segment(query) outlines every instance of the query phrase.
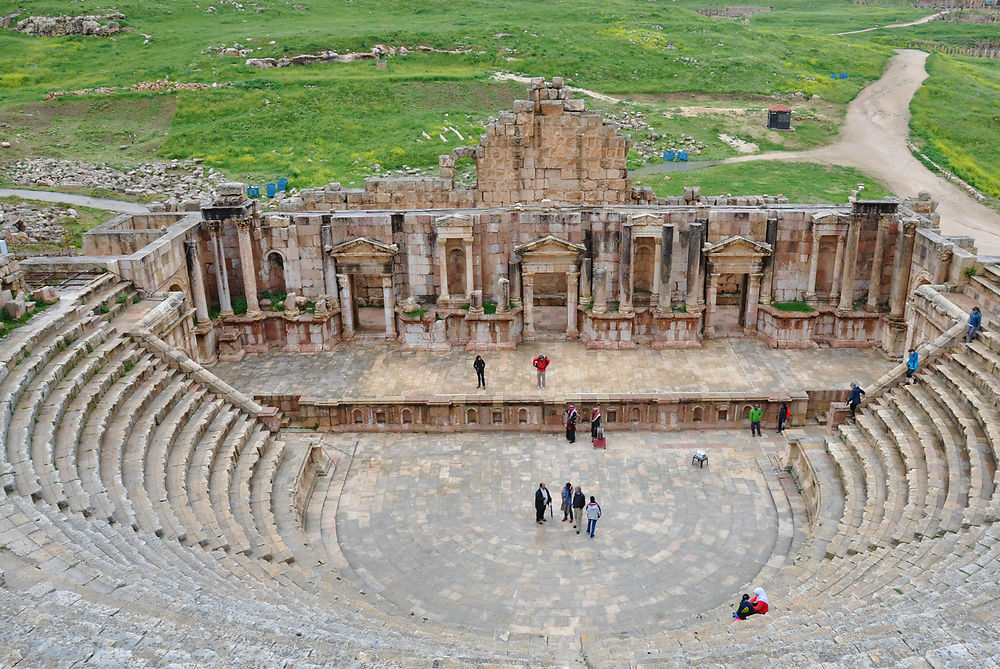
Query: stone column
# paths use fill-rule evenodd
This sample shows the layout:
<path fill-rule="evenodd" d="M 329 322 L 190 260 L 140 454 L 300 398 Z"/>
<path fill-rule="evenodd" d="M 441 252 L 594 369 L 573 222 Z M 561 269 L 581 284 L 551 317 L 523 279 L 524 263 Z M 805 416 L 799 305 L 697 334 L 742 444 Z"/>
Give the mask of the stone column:
<path fill-rule="evenodd" d="M 253 220 L 249 218 L 241 218 L 236 221 L 239 243 L 240 259 L 244 284 L 244 289 L 247 306 L 247 315 L 260 315 L 260 310 L 257 295 L 256 275 L 253 258 L 250 230 Z"/>
<path fill-rule="evenodd" d="M 353 310 L 353 299 L 351 294 L 350 279 L 349 275 L 345 274 L 336 274 L 340 288 L 340 297 L 342 308 L 341 313 L 343 328 L 343 335 L 345 338 L 353 336 L 355 329 Z"/>
<path fill-rule="evenodd" d="M 911 266 L 917 223 L 915 219 L 906 219 L 900 223 L 900 233 L 897 237 L 896 251 L 893 264 L 891 292 L 890 318 L 898 319 L 903 316 L 907 289 L 909 282 Z"/>
<path fill-rule="evenodd" d="M 662 312 L 670 312 L 672 294 L 670 279 L 672 267 L 673 247 L 673 225 L 664 225 L 661 232 L 660 247 L 660 262 L 659 291 L 657 303 L 658 310 Z"/>
<path fill-rule="evenodd" d="M 628 224 L 623 224 L 621 232 L 621 237 L 619 267 L 619 312 L 623 314 L 629 314 L 633 313 L 632 298 L 633 282 L 634 276 L 632 258 L 633 245 L 632 226 Z"/>
<path fill-rule="evenodd" d="M 469 314 L 484 314 L 482 290 L 474 290 L 470 295 L 470 303 Z"/>
<path fill-rule="evenodd" d="M 471 299 L 471 295 L 474 288 L 473 267 L 472 244 L 472 240 L 463 240 L 463 245 L 465 256 L 465 269 L 466 297 Z"/>
<path fill-rule="evenodd" d="M 187 241 L 187 250 L 191 257 L 191 265 L 189 271 L 189 279 L 194 303 L 196 311 L 196 315 L 199 325 L 209 323 L 209 314 L 203 272 L 199 250 L 199 244 L 197 240 Z"/>
<path fill-rule="evenodd" d="M 687 294 L 685 302 L 687 312 L 696 312 L 700 303 L 701 284 L 700 279 L 700 267 L 702 239 L 702 223 L 692 223 L 689 234 L 687 272 Z"/>
<path fill-rule="evenodd" d="M 751 336 L 757 332 L 756 322 L 757 324 L 758 307 L 760 300 L 761 284 L 763 273 L 750 273 L 748 277 L 748 287 L 746 307 L 744 317 L 744 333 Z"/>
<path fill-rule="evenodd" d="M 881 291 L 881 279 L 884 262 L 882 257 L 883 255 L 887 232 L 887 226 L 880 222 L 878 225 L 875 248 L 873 258 L 872 267 L 870 272 L 869 287 L 866 305 L 866 310 L 871 311 L 877 311 L 878 307 L 878 301 Z"/>
<path fill-rule="evenodd" d="M 523 328 L 524 338 L 529 341 L 533 340 L 535 335 L 535 331 L 533 319 L 534 314 L 533 305 L 533 274 L 527 273 L 522 276 L 523 290 Z"/>
<path fill-rule="evenodd" d="M 705 337 L 713 337 L 715 333 L 713 319 L 716 306 L 716 297 L 719 275 L 721 274 L 712 272 L 709 276 L 709 281 L 703 320 L 704 324 Z"/>
<path fill-rule="evenodd" d="M 841 291 L 838 309 L 842 311 L 851 311 L 854 298 L 854 286 L 859 237 L 860 233 L 860 218 L 851 218 L 848 224 L 848 236 L 845 251 L 845 255 L 841 280 Z"/>
<path fill-rule="evenodd" d="M 591 280 L 592 262 L 592 258 L 583 258 L 580 262 L 580 301 L 585 304 L 589 302 L 592 296 Z"/>
<path fill-rule="evenodd" d="M 809 263 L 807 289 L 805 297 L 808 300 L 814 299 L 816 295 L 816 283 L 818 267 L 818 259 L 820 251 L 820 236 L 814 229 L 812 235 L 812 242 Z"/>
<path fill-rule="evenodd" d="M 937 255 L 938 263 L 935 270 L 934 279 L 934 283 L 937 285 L 943 284 L 947 282 L 950 266 L 950 261 L 953 255 L 953 249 L 950 245 L 937 248 Z"/>
<path fill-rule="evenodd" d="M 335 307 L 338 302 L 338 290 L 335 259 L 328 252 L 333 247 L 332 238 L 332 233 L 329 224 L 326 224 L 321 227 L 321 245 L 323 249 L 322 258 L 325 291 L 332 301 L 331 307 Z"/>
<path fill-rule="evenodd" d="M 438 238 L 438 263 L 440 278 L 440 286 L 438 302 L 447 302 L 450 298 L 448 286 L 447 263 L 446 240 Z"/>
<path fill-rule="evenodd" d="M 651 307 L 654 302 L 658 304 L 661 287 L 662 248 L 662 238 L 656 238 L 654 241 L 654 263 L 652 291 L 651 300 Z"/>
<path fill-rule="evenodd" d="M 393 340 L 396 336 L 395 319 L 395 298 L 393 288 L 392 275 L 382 275 L 381 277 L 384 307 L 386 337 Z"/>
<path fill-rule="evenodd" d="M 607 270 L 603 268 L 599 268 L 594 271 L 593 293 L 594 299 L 594 304 L 592 310 L 592 314 L 602 314 L 607 313 L 608 308 L 607 301 L 608 290 L 607 281 Z"/>
<path fill-rule="evenodd" d="M 501 277 L 498 281 L 497 308 L 497 313 L 506 313 L 510 311 L 510 283 L 507 278 Z"/>
<path fill-rule="evenodd" d="M 775 217 L 767 219 L 766 237 L 766 241 L 771 248 L 771 255 L 763 258 L 763 274 L 760 292 L 760 303 L 768 304 L 772 301 L 774 267 L 776 262 L 777 246 L 777 231 L 778 221 Z"/>
<path fill-rule="evenodd" d="M 839 235 L 837 239 L 837 246 L 835 256 L 832 280 L 830 303 L 835 305 L 838 301 L 840 293 L 840 280 L 844 253 L 845 239 L 844 235 Z"/>
<path fill-rule="evenodd" d="M 513 307 L 518 308 L 523 307 L 522 294 L 522 268 L 520 260 L 510 263 L 512 299 Z"/>
<path fill-rule="evenodd" d="M 224 252 L 221 241 L 221 226 L 218 221 L 214 221 L 209 224 L 210 238 L 210 242 L 212 246 L 215 265 L 215 272 L 220 305 L 221 314 L 225 316 L 232 316 L 233 312 L 231 304 L 225 260 Z"/>
<path fill-rule="evenodd" d="M 578 288 L 579 272 L 572 271 L 567 273 L 567 336 L 571 338 L 577 337 L 579 333 L 577 326 L 577 294 Z"/>

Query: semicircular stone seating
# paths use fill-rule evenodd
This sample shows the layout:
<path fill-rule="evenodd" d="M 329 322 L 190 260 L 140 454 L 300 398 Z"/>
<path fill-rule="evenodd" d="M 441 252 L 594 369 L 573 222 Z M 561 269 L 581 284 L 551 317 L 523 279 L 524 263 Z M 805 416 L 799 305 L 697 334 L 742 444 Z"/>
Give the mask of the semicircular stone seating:
<path fill-rule="evenodd" d="M 984 666 L 999 654 L 1000 495 L 996 471 L 1000 455 L 1000 338 L 990 332 L 968 347 L 955 345 L 921 371 L 918 384 L 889 388 L 809 452 L 820 499 L 805 537 L 784 548 L 795 556 L 767 570 L 773 612 L 735 624 L 726 605 L 656 634 L 614 634 L 559 638 L 442 625 L 388 613 L 378 595 L 358 588 L 346 561 L 322 541 L 327 489 L 343 481 L 347 456 L 328 460 L 309 431 L 271 430 L 193 362 L 165 356 L 127 333 L 127 310 L 148 308 L 147 300 L 133 306 L 131 285 L 106 275 L 63 299 L 5 338 L 0 358 L 0 475 L 0 566 L 10 588 L 0 588 L 3 657 L 35 664 L 151 665 L 190 662 L 206 665 L 449 666 L 707 666 L 760 660 L 775 666 Z"/>

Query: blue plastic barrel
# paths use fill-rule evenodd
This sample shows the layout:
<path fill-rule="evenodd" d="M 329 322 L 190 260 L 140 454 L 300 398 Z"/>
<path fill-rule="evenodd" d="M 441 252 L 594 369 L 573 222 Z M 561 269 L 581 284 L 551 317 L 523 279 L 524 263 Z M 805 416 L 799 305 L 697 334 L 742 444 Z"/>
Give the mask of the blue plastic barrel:
<path fill-rule="evenodd" d="M 246 191 L 248 197 L 253 197 L 253 187 L 251 186 L 247 186 Z"/>
<path fill-rule="evenodd" d="M 848 74 L 846 73 L 840 73 L 839 78 L 842 79 L 848 79 Z"/>
<path fill-rule="evenodd" d="M 253 193 L 253 197 L 260 197 L 260 190 L 259 185 L 254 185 L 253 187 L 252 185 Z"/>
<path fill-rule="evenodd" d="M 282 178 L 277 181 L 277 191 L 287 191 L 288 180 L 287 178 Z"/>
<path fill-rule="evenodd" d="M 830 77 L 832 79 L 837 79 L 837 74 L 831 74 Z"/>
<path fill-rule="evenodd" d="M 675 155 L 675 150 L 664 150 L 662 156 L 664 161 L 669 162 L 674 161 Z"/>
<path fill-rule="evenodd" d="M 688 161 L 688 152 L 686 151 L 679 151 L 678 154 L 678 160 L 681 161 Z"/>
<path fill-rule="evenodd" d="M 266 186 L 266 193 L 268 197 L 275 197 L 277 190 L 275 183 L 268 183 Z"/>

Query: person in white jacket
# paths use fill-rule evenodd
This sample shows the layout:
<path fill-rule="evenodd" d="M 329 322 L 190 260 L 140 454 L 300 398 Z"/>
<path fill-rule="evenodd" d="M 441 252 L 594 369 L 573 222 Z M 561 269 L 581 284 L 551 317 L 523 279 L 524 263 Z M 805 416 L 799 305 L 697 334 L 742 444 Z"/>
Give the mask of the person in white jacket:
<path fill-rule="evenodd" d="M 596 501 L 595 496 L 590 496 L 590 503 L 586 506 L 587 520 L 588 518 L 587 528 L 587 532 L 591 538 L 594 538 L 594 534 L 598 520 L 601 516 L 601 507 Z"/>

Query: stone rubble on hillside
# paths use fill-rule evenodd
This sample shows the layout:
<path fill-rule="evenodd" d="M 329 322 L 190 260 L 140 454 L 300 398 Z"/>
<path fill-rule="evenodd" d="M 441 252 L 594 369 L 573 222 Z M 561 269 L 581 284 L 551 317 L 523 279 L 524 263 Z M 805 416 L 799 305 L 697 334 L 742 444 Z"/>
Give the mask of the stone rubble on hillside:
<path fill-rule="evenodd" d="M 18 22 L 15 29 L 19 32 L 30 35 L 48 37 L 72 35 L 97 36 L 110 36 L 126 30 L 118 23 L 126 17 L 122 13 L 115 12 L 110 14 L 97 15 L 70 16 L 66 15 L 53 17 L 43 16 L 31 16 Z"/>
<path fill-rule="evenodd" d="M 473 53 L 472 49 L 440 49 L 425 45 L 408 48 L 404 46 L 396 47 L 383 44 L 377 44 L 368 52 L 351 52 L 342 54 L 331 50 L 325 50 L 315 54 L 302 54 L 290 57 L 274 58 L 250 58 L 246 60 L 245 64 L 252 67 L 267 68 L 309 65 L 316 63 L 349 63 L 364 60 L 378 60 L 384 58 L 393 58 L 397 56 L 404 56 L 412 52 L 428 52 L 455 55 Z M 222 56 L 242 56 L 241 50 L 225 47 L 217 50 Z M 486 52 L 475 52 L 481 54 Z"/>
<path fill-rule="evenodd" d="M 67 234 L 62 222 L 75 220 L 78 215 L 75 209 L 58 206 L 40 206 L 25 202 L 16 203 L 0 201 L 0 240 L 7 241 L 13 252 L 19 244 L 31 244 L 40 242 L 61 243 L 66 239 Z"/>
<path fill-rule="evenodd" d="M 125 90 L 151 92 L 193 90 L 230 87 L 234 84 L 230 82 L 214 82 L 210 84 L 197 82 L 173 82 L 165 78 L 161 80 L 139 82 L 130 86 L 118 87 L 100 87 L 47 92 L 42 99 L 49 100 L 68 95 L 83 95 L 98 94 L 105 95 Z"/>
<path fill-rule="evenodd" d="M 658 133 L 651 127 L 642 111 L 631 111 L 626 109 L 606 113 L 607 116 L 617 122 L 620 127 L 634 142 L 631 148 L 637 152 L 644 162 L 660 157 L 664 150 L 686 151 L 694 155 L 700 154 L 705 146 L 704 142 L 696 140 L 691 136 L 684 134 L 676 137 Z M 640 139 L 637 134 L 643 132 L 647 133 L 645 139 Z"/>
<path fill-rule="evenodd" d="M 186 200 L 197 200 L 210 199 L 215 185 L 224 180 L 223 176 L 212 168 L 200 164 L 202 159 L 176 160 L 168 162 L 136 164 L 123 170 L 106 165 L 45 158 L 16 161 L 5 169 L 7 179 L 16 184 L 55 189 L 70 187 L 89 189 L 102 188 L 122 193 L 127 196 L 140 196 L 181 197 Z"/>

